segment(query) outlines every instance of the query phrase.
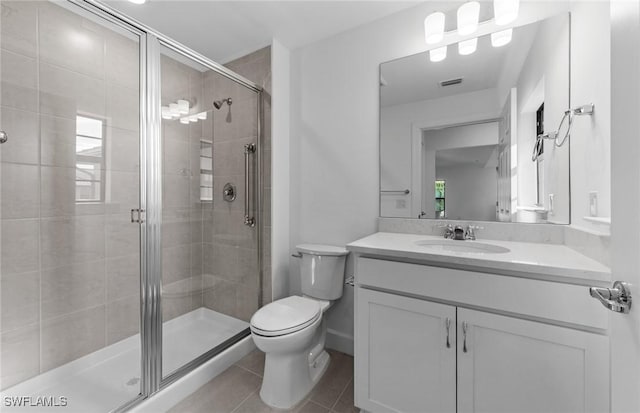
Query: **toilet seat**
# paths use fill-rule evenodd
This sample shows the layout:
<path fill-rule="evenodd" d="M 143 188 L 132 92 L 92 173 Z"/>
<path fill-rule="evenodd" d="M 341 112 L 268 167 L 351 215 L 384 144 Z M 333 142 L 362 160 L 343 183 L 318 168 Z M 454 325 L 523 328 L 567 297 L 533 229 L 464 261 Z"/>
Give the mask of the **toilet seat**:
<path fill-rule="evenodd" d="M 298 296 L 291 296 L 273 302 L 258 310 L 251 319 L 250 326 L 253 333 L 263 336 L 270 337 L 280 336 L 293 333 L 299 331 L 312 324 L 322 315 L 322 309 L 320 303 L 314 300 Z"/>

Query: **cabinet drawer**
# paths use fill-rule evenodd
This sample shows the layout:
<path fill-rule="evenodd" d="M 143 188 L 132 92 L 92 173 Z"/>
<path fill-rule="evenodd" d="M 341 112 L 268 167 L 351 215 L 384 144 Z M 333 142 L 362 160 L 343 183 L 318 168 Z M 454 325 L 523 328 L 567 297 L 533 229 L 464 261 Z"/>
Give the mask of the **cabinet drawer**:
<path fill-rule="evenodd" d="M 599 304 L 591 298 L 587 287 L 583 286 L 511 276 L 499 275 L 368 258 L 358 258 L 356 265 L 356 281 L 358 285 L 367 286 L 448 302 L 456 305 L 483 308 L 513 314 L 517 314 L 585 327 L 606 330 L 608 326 L 608 312 L 602 310 Z"/>

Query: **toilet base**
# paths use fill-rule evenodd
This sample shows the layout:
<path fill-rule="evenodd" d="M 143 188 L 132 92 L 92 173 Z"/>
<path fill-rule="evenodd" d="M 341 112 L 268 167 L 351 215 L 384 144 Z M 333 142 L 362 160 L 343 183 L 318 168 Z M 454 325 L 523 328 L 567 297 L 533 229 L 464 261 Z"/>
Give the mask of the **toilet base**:
<path fill-rule="evenodd" d="M 265 404 L 278 409 L 289 409 L 295 406 L 305 399 L 326 371 L 330 363 L 330 355 L 324 350 L 314 361 L 310 362 L 306 354 L 301 357 L 292 358 L 291 356 L 281 357 L 276 354 L 266 356 L 265 363 L 264 377 L 260 393 L 260 397 Z M 303 374 L 293 373 L 298 372 Z"/>

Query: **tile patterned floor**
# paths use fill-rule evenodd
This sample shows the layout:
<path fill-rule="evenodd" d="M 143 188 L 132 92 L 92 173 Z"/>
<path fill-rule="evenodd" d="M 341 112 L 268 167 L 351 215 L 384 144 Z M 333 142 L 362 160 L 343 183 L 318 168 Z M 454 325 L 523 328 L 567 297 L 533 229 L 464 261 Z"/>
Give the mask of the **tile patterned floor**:
<path fill-rule="evenodd" d="M 283 410 L 272 409 L 261 401 L 259 394 L 262 378 L 264 363 L 264 354 L 256 350 L 199 389 L 169 411 L 173 413 L 255 413 L 283 412 Z M 289 412 L 302 413 L 355 413 L 360 411 L 353 404 L 353 357 L 330 349 L 331 363 L 325 374 L 309 395 L 300 405 Z"/>

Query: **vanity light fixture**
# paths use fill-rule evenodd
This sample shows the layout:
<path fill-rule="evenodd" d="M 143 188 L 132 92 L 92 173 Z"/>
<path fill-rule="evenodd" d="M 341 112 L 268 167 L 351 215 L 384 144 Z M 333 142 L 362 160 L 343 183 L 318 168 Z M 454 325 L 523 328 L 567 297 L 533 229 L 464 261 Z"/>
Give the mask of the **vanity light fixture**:
<path fill-rule="evenodd" d="M 466 40 L 458 43 L 458 51 L 460 55 L 469 55 L 475 52 L 477 48 L 477 44 L 478 40 L 477 38 L 473 38 L 473 39 Z"/>
<path fill-rule="evenodd" d="M 129 2 L 136 4 L 142 4 L 146 3 L 146 0 L 129 0 Z"/>
<path fill-rule="evenodd" d="M 172 117 L 178 117 L 180 114 L 179 107 L 177 103 L 170 103 L 169 106 L 169 110 Z"/>
<path fill-rule="evenodd" d="M 477 1 L 471 1 L 461 5 L 457 11 L 457 28 L 459 35 L 464 36 L 474 33 L 477 30 L 479 17 L 480 5 Z"/>
<path fill-rule="evenodd" d="M 172 115 L 169 107 L 167 106 L 162 106 L 161 109 L 161 115 L 162 119 L 166 119 L 168 120 L 172 119 Z"/>
<path fill-rule="evenodd" d="M 519 0 L 494 0 L 493 2 L 495 23 L 500 26 L 508 24 L 514 21 L 518 17 L 519 7 Z"/>
<path fill-rule="evenodd" d="M 477 31 L 479 22 L 480 3 L 477 1 L 468 1 L 460 6 L 457 11 L 457 33 L 461 36 L 467 36 L 472 34 Z M 444 40 L 445 18 L 444 12 L 435 12 L 428 15 L 424 22 L 425 38 L 426 44 L 436 44 Z M 508 24 L 512 22 L 518 17 L 519 7 L 519 0 L 493 0 L 494 14 L 494 21 L 496 25 L 500 26 Z M 491 43 L 493 47 L 501 47 L 511 42 L 513 30 L 511 28 L 491 34 Z M 478 38 L 473 38 L 462 41 L 458 43 L 458 51 L 460 55 L 469 55 L 475 52 L 477 48 Z M 445 59 L 447 54 L 447 46 L 429 50 L 430 62 L 439 62 Z"/>
<path fill-rule="evenodd" d="M 434 44 L 439 42 L 443 40 L 444 36 L 445 21 L 445 17 L 444 13 L 440 12 L 434 12 L 427 16 L 424 22 L 425 40 L 427 44 Z"/>
<path fill-rule="evenodd" d="M 499 47 L 503 46 L 507 44 L 511 41 L 513 29 L 512 28 L 498 32 L 496 32 L 491 34 L 491 43 L 493 47 Z"/>
<path fill-rule="evenodd" d="M 190 105 L 188 101 L 182 99 L 177 101 L 179 113 L 182 114 L 187 114 L 189 113 Z"/>
<path fill-rule="evenodd" d="M 433 62 L 438 62 L 442 61 L 446 58 L 447 54 L 447 45 L 442 47 L 430 50 L 429 53 L 430 61 Z"/>

